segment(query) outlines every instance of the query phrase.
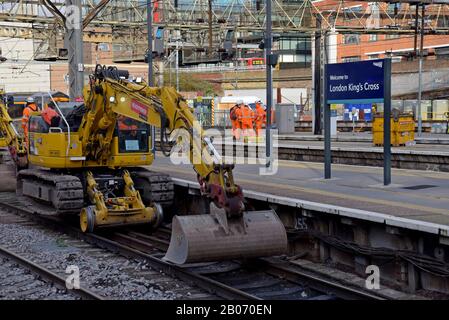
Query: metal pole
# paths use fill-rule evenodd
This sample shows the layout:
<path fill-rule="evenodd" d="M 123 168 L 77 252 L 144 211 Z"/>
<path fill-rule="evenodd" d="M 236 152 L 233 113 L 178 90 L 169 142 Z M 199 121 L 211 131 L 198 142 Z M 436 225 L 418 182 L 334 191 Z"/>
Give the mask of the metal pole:
<path fill-rule="evenodd" d="M 237 33 L 237 29 L 235 26 L 233 34 L 234 38 L 235 46 L 234 67 L 234 77 L 235 75 L 234 84 L 234 88 L 237 89 L 238 89 L 238 44 Z"/>
<path fill-rule="evenodd" d="M 179 93 L 179 55 L 178 40 L 176 40 L 176 53 L 175 57 L 176 61 L 175 63 L 176 77 L 176 89 Z"/>
<path fill-rule="evenodd" d="M 391 59 L 389 58 L 384 60 L 384 186 L 391 184 L 391 121 Z"/>
<path fill-rule="evenodd" d="M 154 86 L 153 75 L 153 58 L 152 54 L 153 50 L 153 38 L 152 31 L 153 33 L 152 20 L 152 0 L 147 0 L 147 21 L 148 43 L 148 82 L 149 86 Z"/>
<path fill-rule="evenodd" d="M 314 114 L 313 123 L 313 134 L 317 135 L 322 133 L 321 131 L 322 127 L 321 124 L 321 31 L 315 31 L 314 51 L 312 54 L 314 59 L 313 68 L 313 74 L 314 96 L 314 109 L 313 116 Z M 321 29 L 321 17 L 317 15 L 316 21 L 316 25 L 317 29 Z"/>
<path fill-rule="evenodd" d="M 152 31 L 153 33 L 152 20 L 153 20 L 152 13 L 152 0 L 147 0 L 147 30 L 148 36 L 147 34 L 148 40 L 148 84 L 150 87 L 154 87 L 153 74 L 153 36 Z M 155 141 L 156 135 L 156 131 L 154 126 L 150 126 L 152 151 L 154 158 L 156 158 L 156 145 Z"/>
<path fill-rule="evenodd" d="M 271 0 L 266 0 L 266 21 L 265 44 L 265 50 L 266 72 L 266 102 L 267 106 L 266 111 L 266 157 L 267 161 L 266 166 L 269 167 L 271 166 L 271 121 L 272 121 L 271 117 L 272 103 L 273 99 L 272 94 L 273 96 L 272 72 L 271 65 L 268 64 L 269 56 L 271 55 L 272 37 L 272 7 Z"/>
<path fill-rule="evenodd" d="M 422 74 L 423 54 L 424 32 L 424 22 L 425 6 L 423 3 L 422 5 L 421 27 L 420 32 L 421 32 L 420 39 L 419 63 L 419 75 L 418 96 L 418 136 L 420 137 L 422 134 L 422 114 L 421 110 L 422 88 Z"/>
<path fill-rule="evenodd" d="M 209 41 L 208 56 L 211 57 L 212 57 L 213 39 L 213 33 L 212 24 L 213 20 L 212 15 L 212 0 L 208 0 L 208 33 Z"/>
<path fill-rule="evenodd" d="M 82 98 L 83 94 L 82 94 L 84 83 L 83 45 L 82 32 L 82 15 L 81 0 L 66 0 L 67 14 L 68 21 L 66 23 L 65 39 L 68 50 L 69 78 L 69 95 L 71 100 L 75 100 L 77 98 Z"/>
<path fill-rule="evenodd" d="M 417 45 L 418 31 L 419 17 L 418 19 L 419 10 L 419 6 L 417 3 L 416 7 L 415 16 L 415 24 L 414 41 L 414 59 L 417 55 Z"/>
<path fill-rule="evenodd" d="M 324 66 L 324 76 L 323 80 L 324 96 L 324 105 L 323 103 L 324 111 L 324 142 L 324 179 L 331 179 L 331 147 L 330 112 L 330 106 L 327 102 L 326 87 L 327 89 L 327 63 Z"/>

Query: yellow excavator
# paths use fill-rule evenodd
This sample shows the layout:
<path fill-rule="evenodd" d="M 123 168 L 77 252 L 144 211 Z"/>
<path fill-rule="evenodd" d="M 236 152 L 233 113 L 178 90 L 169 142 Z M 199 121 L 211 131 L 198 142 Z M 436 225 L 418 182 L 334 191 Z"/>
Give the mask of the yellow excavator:
<path fill-rule="evenodd" d="M 142 166 L 151 166 L 154 159 L 150 125 L 161 129 L 161 150 L 167 155 L 168 135 L 178 129 L 188 136 L 189 143 L 188 156 L 198 177 L 201 192 L 214 206 L 214 210 L 194 215 L 174 216 L 172 220 L 172 234 L 170 244 L 164 259 L 177 264 L 196 262 L 278 255 L 286 252 L 287 240 L 284 226 L 274 211 L 246 211 L 242 190 L 234 181 L 231 165 L 223 164 L 218 153 L 199 127 L 191 110 L 180 94 L 172 87 L 152 87 L 127 80 L 129 72 L 98 65 L 84 89 L 84 105 L 65 113 L 58 108 L 61 118 L 58 126 L 48 127 L 38 112 L 31 115 L 29 123 L 29 139 L 28 160 L 31 168 L 18 172 L 17 193 L 53 207 L 55 213 L 72 213 L 80 215 L 80 225 L 83 232 L 91 232 L 101 227 L 148 223 L 156 228 L 162 221 L 164 208 L 170 208 L 174 199 L 173 183 L 167 174 L 152 172 Z"/>
<path fill-rule="evenodd" d="M 18 170 L 26 168 L 28 166 L 27 157 L 27 153 L 25 144 L 22 137 L 19 134 L 14 126 L 13 121 L 8 113 L 8 111 L 4 99 L 5 93 L 3 89 L 0 89 L 0 148 L 8 148 L 11 159 L 14 161 L 15 165 Z"/>

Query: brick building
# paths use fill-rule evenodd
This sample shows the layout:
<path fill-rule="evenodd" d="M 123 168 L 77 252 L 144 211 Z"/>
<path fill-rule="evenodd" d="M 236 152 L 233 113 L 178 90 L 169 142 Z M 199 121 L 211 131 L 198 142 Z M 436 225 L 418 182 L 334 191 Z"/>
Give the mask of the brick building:
<path fill-rule="evenodd" d="M 329 37 L 337 37 L 331 43 L 329 50 L 336 50 L 337 62 L 344 62 L 383 58 L 387 55 L 392 57 L 394 62 L 403 61 L 413 57 L 415 42 L 415 36 L 411 34 L 394 34 L 394 30 L 397 26 L 406 24 L 414 26 L 415 7 L 405 3 L 394 3 L 390 4 L 369 2 L 345 1 L 339 9 L 339 2 L 334 0 L 318 0 L 313 3 L 322 11 L 334 11 L 334 16 L 328 19 L 331 24 L 335 21 L 336 25 L 355 26 L 364 26 L 383 29 L 392 28 L 392 32 L 388 34 L 361 34 L 334 34 Z M 429 59 L 449 58 L 449 35 L 432 35 L 426 34 L 424 38 L 424 55 Z M 449 13 L 448 8 L 437 5 L 427 5 L 425 19 L 425 28 L 447 27 L 449 23 Z M 416 43 L 419 50 L 419 35 Z M 419 22 L 420 22 L 421 8 L 419 8 Z M 335 12 L 339 13 L 335 19 Z"/>

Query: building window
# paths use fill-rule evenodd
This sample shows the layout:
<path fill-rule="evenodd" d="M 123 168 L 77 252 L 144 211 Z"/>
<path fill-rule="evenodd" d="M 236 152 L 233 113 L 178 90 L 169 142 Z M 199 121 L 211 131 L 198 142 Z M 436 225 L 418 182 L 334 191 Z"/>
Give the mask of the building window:
<path fill-rule="evenodd" d="M 385 39 L 396 39 L 400 37 L 400 35 L 396 34 L 387 34 L 385 37 Z"/>
<path fill-rule="evenodd" d="M 108 52 L 110 51 L 109 44 L 105 43 L 100 43 L 97 45 L 98 51 Z"/>
<path fill-rule="evenodd" d="M 362 5 L 355 5 L 357 6 L 343 8 L 342 10 L 342 14 L 343 14 L 346 20 L 351 20 L 357 18 L 357 14 L 360 13 L 362 13 L 363 10 Z"/>
<path fill-rule="evenodd" d="M 376 34 L 369 34 L 369 41 L 378 41 L 378 35 Z"/>
<path fill-rule="evenodd" d="M 342 60 L 344 62 L 349 62 L 360 61 L 361 59 L 361 57 L 359 56 L 346 56 L 348 57 L 343 57 Z"/>
<path fill-rule="evenodd" d="M 392 15 L 396 15 L 401 10 L 402 4 L 398 3 L 389 3 L 387 9 L 388 14 Z"/>
<path fill-rule="evenodd" d="M 368 59 L 370 60 L 379 59 L 379 54 L 370 54 L 372 55 L 368 55 Z"/>
<path fill-rule="evenodd" d="M 360 35 L 358 34 L 345 34 L 343 37 L 343 44 L 359 44 L 360 40 Z"/>

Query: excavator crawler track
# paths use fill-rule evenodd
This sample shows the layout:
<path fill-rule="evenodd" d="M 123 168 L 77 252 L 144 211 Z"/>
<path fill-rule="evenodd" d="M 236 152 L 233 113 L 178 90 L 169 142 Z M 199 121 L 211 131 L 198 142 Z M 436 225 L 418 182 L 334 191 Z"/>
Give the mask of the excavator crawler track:
<path fill-rule="evenodd" d="M 55 214 L 64 213 L 74 213 L 78 214 L 84 205 L 84 192 L 82 184 L 79 178 L 75 176 L 53 173 L 47 170 L 31 169 L 19 171 L 17 179 L 17 193 L 31 198 L 40 202 L 44 202 L 51 205 L 55 210 Z"/>
<path fill-rule="evenodd" d="M 130 172 L 134 181 L 136 189 L 140 191 L 143 201 L 147 204 L 154 202 L 158 203 L 165 208 L 169 208 L 174 202 L 174 185 L 169 175 L 164 173 L 150 171 L 143 168 L 136 169 L 130 170 Z"/>

